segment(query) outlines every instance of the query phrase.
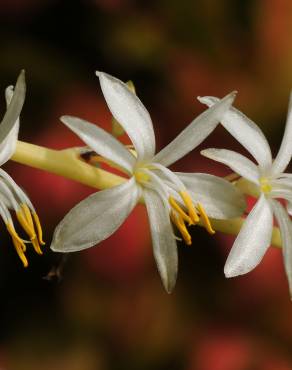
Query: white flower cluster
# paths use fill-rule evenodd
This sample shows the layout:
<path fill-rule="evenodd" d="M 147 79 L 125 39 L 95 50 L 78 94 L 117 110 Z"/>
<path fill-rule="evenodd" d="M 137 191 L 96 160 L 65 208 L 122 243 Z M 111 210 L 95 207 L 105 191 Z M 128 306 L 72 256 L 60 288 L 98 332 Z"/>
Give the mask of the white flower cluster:
<path fill-rule="evenodd" d="M 271 242 L 274 216 L 280 228 L 285 268 L 292 296 L 292 228 L 289 214 L 292 214 L 292 175 L 284 172 L 292 156 L 292 116 L 290 103 L 284 138 L 277 157 L 273 160 L 268 142 L 259 128 L 245 116 L 232 106 L 235 96 L 234 92 L 221 99 L 213 97 L 200 97 L 199 101 L 207 105 L 208 109 L 191 122 L 172 142 L 159 152 L 155 151 L 155 137 L 150 115 L 134 92 L 123 82 L 105 73 L 98 72 L 102 92 L 113 117 L 122 127 L 132 141 L 134 150 L 130 150 L 113 136 L 97 126 L 77 117 L 63 116 L 60 120 L 74 132 L 94 151 L 127 174 L 127 180 L 116 187 L 97 192 L 81 202 L 68 213 L 56 228 L 51 246 L 52 250 L 65 253 L 82 250 L 93 246 L 107 238 L 117 230 L 140 200 L 145 202 L 150 224 L 154 255 L 162 281 L 167 292 L 171 292 L 176 282 L 178 263 L 176 240 L 182 238 L 188 246 L 192 241 L 188 226 L 200 223 L 211 234 L 215 233 L 209 218 L 228 219 L 241 216 L 246 207 L 245 197 L 240 190 L 226 180 L 209 174 L 172 172 L 168 167 L 194 149 L 221 123 L 249 152 L 255 159 L 257 164 L 238 153 L 223 149 L 208 149 L 201 152 L 204 156 L 225 164 L 240 176 L 253 183 L 261 195 L 246 219 L 228 257 L 224 271 L 228 278 L 249 272 L 259 264 Z M 36 251 L 41 254 L 42 233 L 36 212 L 27 197 L 6 173 L 0 170 L 0 213 L 12 237 L 17 251 L 26 266 L 27 262 L 24 255 L 25 243 L 16 233 L 8 209 L 13 209 Z M 19 115 L 24 101 L 25 89 L 24 74 L 21 73 L 14 90 L 10 87 L 6 89 L 7 111 L 0 126 L 0 164 L 5 163 L 12 155 L 15 149 L 19 125 Z"/>
<path fill-rule="evenodd" d="M 44 244 L 42 237 L 42 230 L 38 216 L 32 204 L 27 196 L 23 191 L 3 169 L 0 169 L 0 215 L 4 222 L 8 231 L 11 236 L 14 246 L 24 266 L 28 267 L 28 262 L 25 255 L 26 249 L 26 244 L 30 242 L 37 253 L 42 254 L 40 246 Z M 25 98 L 26 87 L 24 70 L 19 75 L 15 88 L 12 86 L 7 87 L 5 93 L 7 108 L 6 112 L 0 124 L 0 165 L 2 165 L 10 159 L 15 150 L 18 137 L 19 127 L 19 118 Z M 28 236 L 30 241 L 25 240 L 20 237 L 15 229 L 10 210 L 14 210 L 18 221 Z"/>

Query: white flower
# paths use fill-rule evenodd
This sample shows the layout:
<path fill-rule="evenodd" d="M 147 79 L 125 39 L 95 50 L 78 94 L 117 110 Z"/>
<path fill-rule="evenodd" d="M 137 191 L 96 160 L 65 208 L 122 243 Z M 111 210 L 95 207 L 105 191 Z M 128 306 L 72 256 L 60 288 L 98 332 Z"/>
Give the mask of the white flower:
<path fill-rule="evenodd" d="M 27 241 L 21 238 L 17 233 L 15 229 L 10 210 L 14 210 L 20 224 L 29 237 L 32 244 L 35 250 L 38 254 L 42 254 L 39 244 L 44 244 L 42 240 L 42 232 L 38 216 L 33 206 L 27 196 L 14 181 L 4 170 L 0 168 L 0 215 L 5 223 L 8 231 L 12 238 L 16 250 L 25 268 L 29 265 L 25 255 Z M 25 75 L 23 70 L 19 76 L 14 90 L 12 86 L 7 87 L 5 93 L 7 108 L 6 112 L 0 126 L 0 166 L 7 162 L 13 154 L 15 150 L 18 136 L 19 126 L 19 116 L 24 103 L 26 86 L 25 83 Z"/>
<path fill-rule="evenodd" d="M 270 148 L 262 131 L 250 120 L 235 108 L 231 108 L 224 116 L 221 122 L 226 129 L 245 147 L 256 160 L 259 165 L 255 165 L 252 161 L 238 153 L 229 150 L 219 149 L 208 149 L 201 152 L 204 156 L 225 164 L 241 176 L 255 184 L 260 191 L 261 195 L 246 220 L 229 254 L 224 270 L 227 277 L 232 277 L 249 272 L 259 264 L 271 242 L 274 214 L 280 227 L 285 268 L 289 283 L 291 297 L 292 295 L 292 225 L 287 211 L 277 199 L 281 198 L 287 201 L 288 211 L 291 210 L 292 200 L 292 175 L 284 172 L 291 158 L 292 152 L 292 113 L 291 108 L 292 96 L 291 94 L 285 131 L 279 152 L 273 161 Z M 217 103 L 218 99 L 213 97 L 198 98 L 203 103 L 211 106 Z"/>
<path fill-rule="evenodd" d="M 185 224 L 194 225 L 201 219 L 209 233 L 214 233 L 207 215 L 218 218 L 236 217 L 241 214 L 245 207 L 245 203 L 240 193 L 225 180 L 207 174 L 175 173 L 166 168 L 199 145 L 216 126 L 233 101 L 236 94 L 230 94 L 198 117 L 173 141 L 155 156 L 155 140 L 152 123 L 148 112 L 135 94 L 121 81 L 104 73 L 98 73 L 103 94 L 113 117 L 119 122 L 130 138 L 137 153 L 136 157 L 111 135 L 95 125 L 75 117 L 63 116 L 60 120 L 77 134 L 91 149 L 120 167 L 129 174 L 130 179 L 121 185 L 94 194 L 85 199 L 70 211 L 56 228 L 51 248 L 55 251 L 64 252 L 79 251 L 93 246 L 110 236 L 124 221 L 137 203 L 140 197 L 144 198 L 148 213 L 152 237 L 154 256 L 165 288 L 169 293 L 175 285 L 177 270 L 177 255 L 176 238 L 173 233 L 171 221 L 175 224 L 186 243 L 191 245 L 191 237 Z"/>

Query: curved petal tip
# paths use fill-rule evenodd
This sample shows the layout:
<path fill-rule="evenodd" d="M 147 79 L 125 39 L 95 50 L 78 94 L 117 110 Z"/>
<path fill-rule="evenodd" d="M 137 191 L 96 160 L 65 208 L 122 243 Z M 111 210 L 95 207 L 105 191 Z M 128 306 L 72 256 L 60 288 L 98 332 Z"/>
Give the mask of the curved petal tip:
<path fill-rule="evenodd" d="M 226 94 L 225 99 L 229 99 L 229 97 L 233 101 L 237 95 L 238 91 L 236 90 L 233 91 L 227 95 Z M 208 96 L 201 97 L 203 96 L 197 96 L 197 100 L 201 103 L 205 105 L 209 98 Z"/>

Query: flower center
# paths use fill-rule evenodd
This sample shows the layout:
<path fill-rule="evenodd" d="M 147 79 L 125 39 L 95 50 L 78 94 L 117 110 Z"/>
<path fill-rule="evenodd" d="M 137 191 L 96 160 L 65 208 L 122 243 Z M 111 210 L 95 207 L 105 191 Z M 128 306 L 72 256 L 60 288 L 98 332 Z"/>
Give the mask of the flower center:
<path fill-rule="evenodd" d="M 168 200 L 171 207 L 170 216 L 172 223 L 177 227 L 181 234 L 184 240 L 187 245 L 191 245 L 192 243 L 191 237 L 186 227 L 185 223 L 187 222 L 189 226 L 198 224 L 201 220 L 201 222 L 210 235 L 215 233 L 212 227 L 209 219 L 203 207 L 199 202 L 196 207 L 195 207 L 193 202 L 189 194 L 185 191 L 179 191 L 179 195 L 183 201 L 186 208 L 186 213 L 182 208 L 171 195 Z"/>
<path fill-rule="evenodd" d="M 264 177 L 261 177 L 259 181 L 260 185 L 260 188 L 261 192 L 265 193 L 266 194 L 270 193 L 272 189 L 272 187 L 268 178 Z"/>
<path fill-rule="evenodd" d="M 137 182 L 141 185 L 145 184 L 145 183 L 149 182 L 150 178 L 149 174 L 148 174 L 144 171 L 142 170 L 144 169 L 139 169 L 134 172 L 134 176 Z"/>

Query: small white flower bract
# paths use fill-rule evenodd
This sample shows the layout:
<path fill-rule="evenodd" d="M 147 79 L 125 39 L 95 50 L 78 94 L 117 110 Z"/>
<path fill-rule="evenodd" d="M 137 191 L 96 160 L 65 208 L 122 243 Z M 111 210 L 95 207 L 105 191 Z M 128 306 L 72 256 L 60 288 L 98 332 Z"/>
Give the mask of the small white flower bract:
<path fill-rule="evenodd" d="M 42 231 L 39 219 L 34 207 L 27 196 L 8 174 L 4 170 L 0 168 L 0 215 L 5 223 L 8 231 L 12 238 L 13 243 L 18 254 L 24 266 L 28 267 L 28 262 L 25 254 L 27 241 L 21 238 L 17 233 L 15 229 L 10 210 L 15 211 L 17 219 L 24 230 L 29 237 L 32 244 L 35 250 L 38 254 L 42 254 L 40 244 L 45 244 L 42 240 Z M 11 86 L 7 87 L 5 93 L 7 108 L 6 112 L 0 124 L 0 167 L 11 158 L 15 150 L 18 137 L 19 127 L 19 117 L 24 103 L 26 88 L 24 71 L 21 71 L 15 87 Z"/>
<path fill-rule="evenodd" d="M 289 284 L 290 294 L 292 298 L 292 227 L 290 218 L 292 201 L 292 175 L 284 172 L 290 162 L 292 153 L 292 94 L 290 99 L 285 130 L 280 149 L 275 159 L 273 160 L 269 145 L 264 135 L 257 125 L 236 109 L 232 107 L 224 116 L 221 123 L 249 152 L 257 160 L 258 165 L 254 164 L 251 160 L 236 152 L 223 149 L 206 149 L 201 152 L 204 156 L 227 165 L 235 172 L 258 186 L 261 194 L 257 202 L 248 216 L 239 234 L 236 239 L 226 262 L 224 270 L 227 277 L 231 277 L 247 273 L 257 266 L 262 259 L 271 242 L 274 214 L 279 225 L 282 242 L 285 269 Z M 210 97 L 201 97 L 200 101 L 210 107 L 219 102 L 218 98 Z M 276 199 L 284 199 L 287 203 L 287 209 Z"/>
<path fill-rule="evenodd" d="M 212 132 L 234 100 L 235 93 L 230 94 L 200 115 L 174 140 L 161 151 L 155 155 L 155 139 L 152 122 L 148 112 L 139 99 L 123 82 L 107 74 L 98 72 L 102 91 L 112 116 L 119 122 L 131 140 L 136 152 L 136 157 L 113 136 L 95 125 L 78 118 L 70 116 L 62 116 L 60 120 L 72 130 L 94 151 L 122 168 L 131 177 L 126 182 L 113 188 L 97 192 L 81 202 L 70 211 L 56 228 L 51 246 L 52 250 L 60 252 L 70 252 L 82 250 L 93 246 L 110 236 L 124 221 L 142 196 L 145 200 L 152 236 L 154 256 L 165 288 L 169 293 L 175 285 L 178 265 L 176 239 L 172 227 L 172 222 L 176 225 L 186 244 L 191 244 L 191 237 L 184 223 L 196 224 L 200 218 L 209 232 L 213 233 L 207 214 L 216 218 L 228 218 L 240 216 L 245 208 L 245 202 L 240 192 L 225 180 L 208 174 L 178 173 L 171 172 L 167 167 L 195 148 Z"/>

